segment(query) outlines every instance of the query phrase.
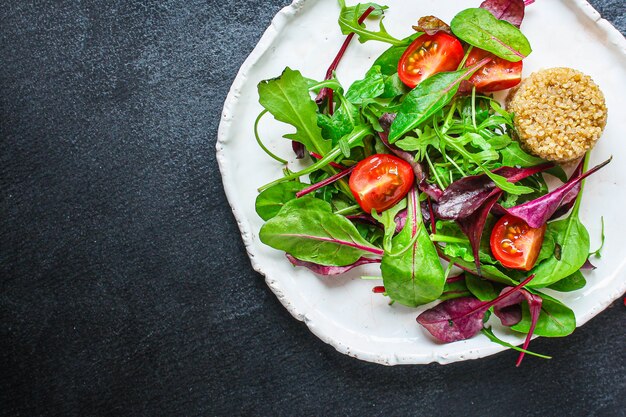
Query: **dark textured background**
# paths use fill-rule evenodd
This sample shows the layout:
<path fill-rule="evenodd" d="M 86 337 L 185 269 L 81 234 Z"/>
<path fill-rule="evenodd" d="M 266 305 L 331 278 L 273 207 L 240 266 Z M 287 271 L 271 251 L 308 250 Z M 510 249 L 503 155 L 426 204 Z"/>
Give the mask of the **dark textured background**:
<path fill-rule="evenodd" d="M 214 148 L 222 104 L 237 70 L 275 14 L 288 0 L 236 2 L 198 1 L 0 1 L 0 415 L 426 415 L 625 415 L 626 367 L 624 320 L 626 311 L 620 300 L 567 339 L 537 339 L 532 348 L 555 356 L 550 362 L 528 357 L 520 370 L 513 366 L 517 354 L 509 351 L 486 359 L 455 364 L 386 368 L 343 356 L 311 334 L 304 324 L 292 318 L 251 268 L 222 189 Z M 603 15 L 626 31 L 626 10 L 623 0 L 591 1 Z"/>

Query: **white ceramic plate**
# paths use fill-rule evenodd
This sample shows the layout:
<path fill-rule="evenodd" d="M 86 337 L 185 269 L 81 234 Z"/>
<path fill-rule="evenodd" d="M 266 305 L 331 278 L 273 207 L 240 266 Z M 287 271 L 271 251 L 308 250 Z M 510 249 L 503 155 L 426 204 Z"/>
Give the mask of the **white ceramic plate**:
<path fill-rule="evenodd" d="M 385 364 L 423 364 L 436 361 L 442 364 L 487 356 L 504 349 L 480 334 L 469 340 L 446 344 L 436 343 L 414 320 L 423 309 L 412 309 L 397 305 L 388 306 L 386 298 L 372 293 L 371 288 L 379 282 L 358 279 L 362 274 L 377 274 L 377 266 L 360 267 L 345 276 L 330 278 L 316 276 L 307 269 L 292 267 L 283 254 L 262 244 L 257 237 L 263 223 L 253 210 L 258 187 L 281 176 L 281 166 L 261 152 L 254 140 L 253 123 L 260 110 L 256 86 L 262 80 L 278 76 L 286 66 L 299 70 L 307 77 L 321 79 L 343 40 L 336 22 L 339 10 L 336 1 L 297 0 L 278 14 L 238 73 L 225 103 L 218 135 L 217 155 L 226 191 L 254 269 L 265 275 L 267 284 L 293 316 L 304 321 L 314 334 L 341 352 L 363 360 Z M 614 155 L 613 162 L 587 181 L 581 215 L 590 232 L 593 247 L 599 243 L 600 216 L 604 216 L 607 228 L 605 248 L 597 269 L 587 275 L 588 284 L 584 289 L 570 293 L 551 293 L 575 310 L 579 327 L 601 311 L 626 290 L 626 249 L 625 245 L 626 227 L 622 214 L 626 205 L 624 182 L 626 171 L 623 148 L 626 125 L 626 40 L 585 1 L 551 0 L 529 5 L 522 28 L 535 50 L 524 62 L 524 76 L 542 67 L 569 66 L 591 75 L 605 93 L 609 112 L 608 123 L 602 139 L 593 151 L 592 164 Z M 389 0 L 385 21 L 388 31 L 399 38 L 409 35 L 419 16 L 433 14 L 448 22 L 459 10 L 480 5 L 480 0 Z M 354 39 L 338 68 L 338 76 L 344 86 L 362 77 L 373 61 L 389 45 L 372 42 L 361 44 Z M 266 144 L 274 153 L 290 159 L 290 165 L 297 166 L 289 142 L 281 137 L 292 129 L 268 116 L 262 120 L 260 130 Z M 500 336 L 511 343 L 520 344 L 523 337 L 508 332 L 493 323 Z"/>

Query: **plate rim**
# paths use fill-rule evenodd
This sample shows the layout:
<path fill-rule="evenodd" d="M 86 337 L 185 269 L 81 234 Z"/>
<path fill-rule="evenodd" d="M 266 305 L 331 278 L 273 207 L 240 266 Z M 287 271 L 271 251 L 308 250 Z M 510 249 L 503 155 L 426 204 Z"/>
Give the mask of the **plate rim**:
<path fill-rule="evenodd" d="M 233 188 L 227 185 L 228 176 L 227 171 L 228 163 L 223 148 L 229 143 L 229 134 L 233 120 L 231 112 L 239 97 L 239 92 L 247 80 L 247 74 L 270 47 L 282 31 L 307 3 L 315 0 L 294 0 L 291 4 L 283 8 L 276 14 L 256 45 L 240 67 L 226 97 L 221 115 L 215 148 L 224 191 L 238 226 L 249 259 L 254 270 L 264 276 L 265 282 L 281 303 L 294 318 L 305 323 L 310 331 L 321 340 L 335 348 L 339 352 L 364 361 L 387 365 L 416 365 L 436 362 L 443 365 L 459 361 L 482 358 L 509 349 L 496 343 L 487 347 L 466 351 L 465 355 L 458 353 L 454 357 L 431 354 L 428 358 L 421 355 L 399 358 L 392 352 L 376 353 L 352 348 L 333 338 L 311 320 L 306 311 L 300 311 L 285 295 L 279 281 L 270 277 L 256 257 L 253 249 L 252 232 L 249 228 L 244 215 L 238 211 L 239 204 Z M 570 4 L 591 19 L 605 34 L 609 43 L 616 47 L 626 59 L 626 38 L 589 3 L 585 0 L 561 0 Z M 576 317 L 576 328 L 580 327 L 604 310 L 626 291 L 626 279 L 613 292 L 609 292 L 597 303 L 596 307 Z"/>

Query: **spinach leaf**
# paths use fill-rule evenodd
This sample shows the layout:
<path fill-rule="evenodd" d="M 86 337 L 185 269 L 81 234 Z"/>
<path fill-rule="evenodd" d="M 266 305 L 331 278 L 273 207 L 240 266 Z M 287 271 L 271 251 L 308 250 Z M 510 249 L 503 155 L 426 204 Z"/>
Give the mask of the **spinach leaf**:
<path fill-rule="evenodd" d="M 460 12 L 453 19 L 450 25 L 453 33 L 459 38 L 473 46 L 490 52 L 499 57 L 512 62 L 517 62 L 528 56 L 532 50 L 530 45 L 527 39 L 520 30 L 510 23 L 496 18 L 492 13 L 487 10 L 479 8 L 471 8 Z"/>
<path fill-rule="evenodd" d="M 464 297 L 468 297 L 472 295 L 468 289 L 463 279 L 459 279 L 461 280 L 446 281 L 444 287 L 443 292 L 438 299 L 443 301 L 458 298 Z"/>
<path fill-rule="evenodd" d="M 581 271 L 577 271 L 572 274 L 549 286 L 550 289 L 561 292 L 569 292 L 578 290 L 583 288 L 586 284 L 586 280 Z"/>
<path fill-rule="evenodd" d="M 349 88 L 344 97 L 353 104 L 362 104 L 365 100 L 375 98 L 383 94 L 385 90 L 384 78 L 379 66 L 374 65 L 366 74 L 364 79 L 355 81 Z"/>
<path fill-rule="evenodd" d="M 277 184 L 263 191 L 257 196 L 255 204 L 255 209 L 258 215 L 265 221 L 266 221 L 276 216 L 285 203 L 296 198 L 296 193 L 306 188 L 309 185 L 299 182 L 292 181 L 288 182 Z"/>
<path fill-rule="evenodd" d="M 317 106 L 309 94 L 307 81 L 300 72 L 287 67 L 279 78 L 263 81 L 258 84 L 259 103 L 272 114 L 276 120 L 290 124 L 296 128 L 296 132 L 284 135 L 284 137 L 301 143 L 310 151 L 314 151 L 321 155 L 327 154 L 332 148 L 331 141 L 323 138 L 321 131 L 317 124 Z"/>
<path fill-rule="evenodd" d="M 466 273 L 466 280 L 465 280 L 468 290 L 477 298 L 482 301 L 488 301 L 494 299 L 498 297 L 499 293 L 494 287 L 493 283 L 470 273 Z"/>
<path fill-rule="evenodd" d="M 343 34 L 347 35 L 354 32 L 359 38 L 359 42 L 363 43 L 370 40 L 374 40 L 389 43 L 396 46 L 404 45 L 407 43 L 390 35 L 384 26 L 381 18 L 378 31 L 373 31 L 366 29 L 364 25 L 358 23 L 358 18 L 369 6 L 375 6 L 376 15 L 381 15 L 380 11 L 384 10 L 386 7 L 376 5 L 373 3 L 363 4 L 359 4 L 355 6 L 347 7 L 344 0 L 339 0 L 341 10 L 338 22 Z"/>
<path fill-rule="evenodd" d="M 389 137 L 389 142 L 393 143 L 399 139 L 404 134 L 417 127 L 443 108 L 454 97 L 458 90 L 461 81 L 472 74 L 479 67 L 476 66 L 452 72 L 444 72 L 436 74 L 424 80 L 408 93 L 400 106 L 396 117 L 391 126 Z"/>
<path fill-rule="evenodd" d="M 286 252 L 300 260 L 327 266 L 346 266 L 354 263 L 364 256 L 381 256 L 383 251 L 364 240 L 350 221 L 343 216 L 332 213 L 330 204 L 324 201 L 309 197 L 304 197 L 288 201 L 276 216 L 265 223 L 260 230 L 259 237 L 262 242 L 272 247 Z"/>
<path fill-rule="evenodd" d="M 519 142 L 515 141 L 511 141 L 508 146 L 500 150 L 502 157 L 502 164 L 506 166 L 510 166 L 529 167 L 541 164 L 545 162 L 543 159 L 536 157 L 525 152 L 520 146 Z"/>
<path fill-rule="evenodd" d="M 536 291 L 532 291 L 543 299 L 541 311 L 533 334 L 548 337 L 562 337 L 570 334 L 576 329 L 576 321 L 574 313 L 572 310 L 559 301 L 547 295 Z M 531 320 L 530 312 L 527 305 L 523 303 L 522 308 L 522 320 L 517 324 L 511 327 L 513 330 L 527 334 L 530 328 Z"/>
<path fill-rule="evenodd" d="M 413 188 L 409 193 L 408 198 L 407 220 L 403 229 L 392 241 L 392 252 L 385 252 L 382 259 L 381 268 L 384 286 L 389 297 L 393 300 L 407 306 L 414 307 L 436 300 L 443 292 L 445 280 L 445 275 L 436 250 L 430 239 L 422 220 L 417 190 Z"/>
<path fill-rule="evenodd" d="M 551 234 L 555 241 L 555 251 L 551 256 L 536 266 L 532 271 L 535 275 L 535 279 L 529 285 L 530 287 L 539 288 L 548 286 L 578 271 L 588 258 L 590 244 L 588 232 L 585 227 L 580 221 L 577 212 L 564 219 L 555 221 L 548 224 L 548 228 L 546 232 Z"/>

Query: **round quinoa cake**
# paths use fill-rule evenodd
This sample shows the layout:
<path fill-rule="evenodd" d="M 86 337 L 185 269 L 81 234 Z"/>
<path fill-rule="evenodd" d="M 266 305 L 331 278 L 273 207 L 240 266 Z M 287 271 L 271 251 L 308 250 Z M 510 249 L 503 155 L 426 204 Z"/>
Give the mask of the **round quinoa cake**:
<path fill-rule="evenodd" d="M 601 135 L 607 121 L 607 110 L 603 93 L 590 77 L 579 71 L 569 68 L 552 68 L 535 72 L 521 82 L 518 88 L 511 92 L 507 100 L 507 109 L 514 114 L 514 121 L 522 148 L 544 159 L 562 163 L 578 159 L 594 146 Z"/>

